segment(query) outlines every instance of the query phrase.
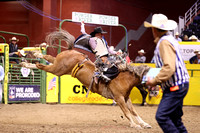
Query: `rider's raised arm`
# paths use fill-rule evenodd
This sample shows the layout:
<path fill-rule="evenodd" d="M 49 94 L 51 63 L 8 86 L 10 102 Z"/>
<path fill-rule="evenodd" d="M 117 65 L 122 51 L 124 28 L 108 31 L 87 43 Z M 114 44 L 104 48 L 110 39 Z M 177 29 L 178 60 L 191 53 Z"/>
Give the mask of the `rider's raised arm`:
<path fill-rule="evenodd" d="M 83 34 L 87 34 L 85 30 L 85 26 L 84 28 L 85 25 L 83 21 L 81 23 L 81 33 Z"/>

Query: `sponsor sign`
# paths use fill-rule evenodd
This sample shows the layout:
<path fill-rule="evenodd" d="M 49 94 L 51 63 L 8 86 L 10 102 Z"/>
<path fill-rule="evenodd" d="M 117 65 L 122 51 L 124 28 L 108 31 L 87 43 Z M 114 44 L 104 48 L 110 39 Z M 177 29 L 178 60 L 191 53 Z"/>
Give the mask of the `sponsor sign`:
<path fill-rule="evenodd" d="M 59 92 L 58 83 L 58 77 L 50 73 L 47 73 L 46 84 L 46 102 L 49 103 L 57 103 L 58 101 L 58 90 Z M 64 80 L 63 82 L 65 82 Z"/>
<path fill-rule="evenodd" d="M 105 104 L 112 104 L 113 100 L 109 99 L 107 99 L 96 93 L 92 93 L 91 91 L 86 99 L 86 95 L 88 88 L 86 87 L 75 78 L 73 78 L 69 75 L 65 75 L 61 77 L 61 103 L 88 103 Z"/>
<path fill-rule="evenodd" d="M 4 53 L 4 45 L 0 45 L 0 53 Z M 1 42 L 1 44 L 2 44 L 2 43 Z"/>
<path fill-rule="evenodd" d="M 87 23 L 96 24 L 107 25 L 114 26 L 118 26 L 119 22 L 119 18 L 116 16 L 110 16 L 106 15 L 94 14 L 88 13 L 76 12 L 72 12 L 72 21 L 77 22 L 85 21 L 83 22 Z"/>
<path fill-rule="evenodd" d="M 189 59 L 195 55 L 194 52 L 196 49 L 200 50 L 200 42 L 179 42 L 180 45 L 179 50 L 180 48 L 180 52 L 182 56 L 184 61 L 189 61 Z"/>
<path fill-rule="evenodd" d="M 9 85 L 9 95 L 8 100 L 11 101 L 39 101 L 40 99 L 40 86 L 38 85 Z"/>
<path fill-rule="evenodd" d="M 28 76 L 30 73 L 30 69 L 28 68 L 23 67 L 22 66 L 21 71 L 23 77 L 28 77 Z"/>

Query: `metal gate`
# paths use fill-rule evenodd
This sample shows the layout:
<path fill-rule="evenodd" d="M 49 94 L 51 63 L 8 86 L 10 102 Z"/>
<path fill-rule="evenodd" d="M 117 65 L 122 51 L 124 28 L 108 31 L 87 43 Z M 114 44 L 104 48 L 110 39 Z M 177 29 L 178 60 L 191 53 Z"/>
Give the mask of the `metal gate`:
<path fill-rule="evenodd" d="M 40 102 L 45 103 L 46 95 L 46 72 L 38 69 L 28 69 L 20 66 L 20 64 L 18 64 L 14 61 L 17 60 L 20 62 L 25 61 L 30 62 L 34 59 L 28 58 L 21 58 L 11 57 L 10 56 L 9 61 L 10 59 L 8 76 L 7 97 L 7 103 L 12 103 L 31 102 Z M 44 54 L 46 54 L 46 50 L 45 49 L 41 49 L 38 47 L 28 47 L 22 49 L 26 52 L 34 50 L 39 50 Z M 44 59 L 37 59 L 39 62 L 45 64 L 45 63 Z"/>

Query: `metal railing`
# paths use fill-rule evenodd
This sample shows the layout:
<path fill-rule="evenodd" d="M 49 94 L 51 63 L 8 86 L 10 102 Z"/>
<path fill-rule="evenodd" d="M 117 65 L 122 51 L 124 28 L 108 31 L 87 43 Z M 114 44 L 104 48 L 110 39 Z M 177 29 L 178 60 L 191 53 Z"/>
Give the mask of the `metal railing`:
<path fill-rule="evenodd" d="M 4 33 L 4 34 L 11 34 L 12 35 L 22 36 L 25 37 L 27 39 L 27 47 L 29 47 L 29 43 L 30 41 L 29 41 L 29 37 L 26 34 L 21 34 L 21 33 L 7 32 L 7 31 L 0 31 L 0 33 Z M 4 38 L 4 39 L 6 39 Z M 5 41 L 5 40 L 4 41 Z"/>
<path fill-rule="evenodd" d="M 3 93 L 3 96 L 4 94 L 6 98 L 4 100 L 5 103 L 11 103 L 30 102 L 39 102 L 46 103 L 46 72 L 38 69 L 30 69 L 30 73 L 25 76 L 24 73 L 25 72 L 26 74 L 26 70 L 23 69 L 23 74 L 22 72 L 22 68 L 20 64 L 16 64 L 24 61 L 26 61 L 32 63 L 36 61 L 36 60 L 41 63 L 43 64 L 47 64 L 46 63 L 44 59 L 31 58 L 9 57 L 8 67 L 9 70 L 7 75 L 8 78 L 6 79 L 8 84 L 6 85 L 7 87 L 5 88 L 4 86 L 4 91 L 5 89 L 7 93 Z M 10 93 L 9 86 L 21 86 L 19 85 L 26 86 L 40 86 L 39 90 L 40 92 L 40 99 L 38 100 L 20 100 L 12 101 L 14 100 L 9 100 L 11 92 Z M 1 56 L 0 57 L 0 65 L 4 66 L 5 62 L 4 63 L 5 55 Z M 40 51 L 44 54 L 46 54 L 46 50 L 44 49 L 43 49 Z M 17 59 L 17 63 L 16 61 Z"/>
<path fill-rule="evenodd" d="M 0 34 L 0 39 L 1 37 L 4 41 L 4 43 L 6 43 L 6 39 L 2 36 Z"/>
<path fill-rule="evenodd" d="M 187 69 L 188 72 L 191 71 L 191 77 L 195 76 L 194 75 L 194 71 L 199 71 L 200 73 L 200 69 Z"/>
<path fill-rule="evenodd" d="M 9 71 L 8 78 L 9 84 L 18 84 L 31 85 L 29 84 L 34 85 L 40 85 L 41 74 L 41 70 L 37 69 L 31 69 L 30 72 L 29 76 L 25 77 L 23 77 L 21 72 L 21 68 L 20 64 L 18 64 L 14 61 L 11 62 L 13 63 L 9 63 Z M 14 57 L 9 57 L 10 60 L 19 60 L 19 62 L 22 62 L 22 58 Z M 34 59 L 30 59 L 26 58 L 26 60 L 28 60 L 32 61 Z"/>
<path fill-rule="evenodd" d="M 192 21 L 193 17 L 197 16 L 198 14 L 199 9 L 200 11 L 200 1 L 198 0 L 193 4 L 195 5 L 191 5 L 193 6 L 185 13 L 185 25 L 187 25 Z"/>

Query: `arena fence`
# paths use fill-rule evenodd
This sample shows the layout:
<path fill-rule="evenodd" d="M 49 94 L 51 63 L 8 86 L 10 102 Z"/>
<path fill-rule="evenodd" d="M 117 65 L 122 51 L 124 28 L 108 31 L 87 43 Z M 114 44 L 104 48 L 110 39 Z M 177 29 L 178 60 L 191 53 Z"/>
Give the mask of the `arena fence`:
<path fill-rule="evenodd" d="M 13 35 L 22 36 L 26 38 L 27 40 L 27 45 L 29 48 L 29 37 L 25 34 L 18 33 L 5 31 L 0 31 L 0 33 Z M 2 35 L 1 37 L 4 41 L 6 44 L 6 41 L 4 37 Z"/>
<path fill-rule="evenodd" d="M 87 88 L 75 78 L 74 78 L 69 75 L 64 75 L 59 78 L 61 78 L 61 82 L 60 83 L 58 82 L 58 78 L 57 76 L 50 73 L 47 73 L 47 89 L 46 102 L 48 103 L 75 103 L 86 104 L 90 103 L 95 104 L 112 104 L 113 100 L 107 99 L 103 97 L 98 94 L 90 92 L 88 96 L 86 99 L 86 95 L 88 88 Z M 200 104 L 200 89 L 199 91 L 200 85 L 200 65 L 198 64 L 186 64 L 186 66 L 190 76 L 190 84 L 189 91 L 187 95 L 184 100 L 184 105 L 195 105 L 199 106 Z M 142 97 L 139 91 L 136 87 L 134 87 L 131 92 L 130 96 L 132 103 L 137 104 L 141 104 L 142 102 Z M 156 97 L 152 97 L 150 101 L 149 97 L 149 93 L 146 99 L 147 103 L 150 104 L 155 105 L 159 104 L 162 97 L 162 90 L 160 87 L 159 93 Z M 151 67 L 155 67 L 155 64 L 151 63 L 145 63 L 145 65 L 147 65 Z M 59 96 L 59 84 L 60 84 L 60 88 L 62 93 Z M 142 65 L 139 63 L 134 63 L 134 65 Z M 55 82 L 53 86 L 51 84 L 53 80 Z M 58 99 L 60 99 L 60 102 L 59 101 Z"/>
<path fill-rule="evenodd" d="M 25 61 L 29 62 L 36 61 L 36 60 L 43 64 L 47 63 L 42 59 L 25 58 L 21 58 L 11 57 L 8 59 L 9 50 L 8 43 L 5 48 L 8 50 L 1 56 L 1 65 L 5 68 L 7 67 L 7 74 L 5 71 L 5 77 L 3 82 L 4 84 L 4 94 L 3 92 L 4 97 L 3 101 L 6 105 L 7 103 L 36 102 L 40 102 L 45 103 L 46 101 L 46 72 L 38 69 L 28 69 L 20 66 L 20 64 L 18 64 L 14 61 L 17 60 L 20 62 Z M 41 49 L 38 47 L 28 47 L 22 49 L 27 53 L 30 51 L 35 50 L 39 50 L 44 54 L 46 54 L 46 49 Z M 7 66 L 4 65 L 5 59 L 7 59 Z M 10 59 L 10 64 L 9 62 Z"/>
<path fill-rule="evenodd" d="M 0 60 L 0 65 L 3 66 L 4 70 L 4 72 L 5 76 L 4 74 L 4 80 L 0 82 L 2 82 L 2 88 L 0 88 L 4 90 L 1 90 L 2 92 L 2 94 L 0 94 L 2 99 L 0 100 L 6 103 L 7 105 L 7 93 L 8 79 L 9 63 L 9 45 L 5 43 L 0 43 L 0 55 L 1 53 Z M 4 98 L 4 94 L 6 95 Z M 2 96 L 3 94 L 3 98 Z"/>
<path fill-rule="evenodd" d="M 188 24 L 192 21 L 193 17 L 197 16 L 200 10 L 200 1 L 198 0 L 197 0 L 185 14 L 185 25 L 190 25 Z"/>
<path fill-rule="evenodd" d="M 3 83 L 4 92 L 3 90 L 4 98 L 4 104 L 11 103 L 31 102 L 54 103 L 82 103 L 105 104 L 111 104 L 113 100 L 106 99 L 99 95 L 94 93 L 90 93 L 87 99 L 85 96 L 87 92 L 87 88 L 83 85 L 76 79 L 68 75 L 60 76 L 62 81 L 59 86 L 58 77 L 54 75 L 41 70 L 35 69 L 31 69 L 27 77 L 22 75 L 22 69 L 19 65 L 15 63 L 9 64 L 8 52 L 9 50 L 8 44 L 0 44 L 0 49 L 1 53 L 0 60 L 0 65 L 4 66 L 5 75 Z M 190 75 L 190 86 L 189 91 L 184 101 L 184 105 L 200 105 L 199 101 L 200 99 L 200 89 L 199 91 L 200 84 L 199 80 L 200 80 L 200 64 L 186 64 L 187 69 Z M 130 95 L 132 103 L 136 104 L 140 104 L 142 100 L 141 94 L 138 89 L 134 87 Z M 147 104 L 159 104 L 160 100 L 162 96 L 162 91 L 160 88 L 160 92 L 158 96 L 151 98 L 151 100 L 147 99 Z M 34 49 L 39 49 L 41 48 L 29 47 L 23 49 L 26 51 L 30 51 Z M 23 68 L 24 73 L 23 74 L 27 74 L 29 70 Z M 151 67 L 155 67 L 155 64 L 147 63 Z M 45 64 L 45 61 L 43 59 L 39 62 Z M 59 95 L 60 92 L 58 86 L 62 87 L 61 88 L 61 95 Z M 45 48 L 41 51 L 45 54 Z M 26 60 L 30 60 L 27 57 Z M 139 64 L 133 64 L 136 65 L 141 65 Z M 22 59 L 17 58 L 20 60 Z"/>

